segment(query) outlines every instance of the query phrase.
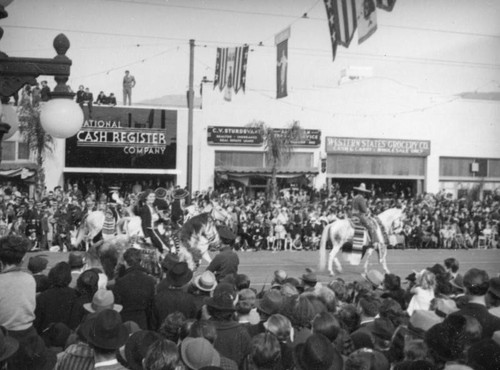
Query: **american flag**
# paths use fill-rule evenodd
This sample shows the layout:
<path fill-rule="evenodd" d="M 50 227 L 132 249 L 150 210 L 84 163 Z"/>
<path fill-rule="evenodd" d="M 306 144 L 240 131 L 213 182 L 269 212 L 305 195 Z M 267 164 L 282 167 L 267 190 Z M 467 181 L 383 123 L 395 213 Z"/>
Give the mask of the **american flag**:
<path fill-rule="evenodd" d="M 357 25 L 357 15 L 354 0 L 325 0 L 325 4 L 329 21 L 330 27 L 334 26 L 338 44 L 339 44 L 348 48 L 353 38 Z"/>
<path fill-rule="evenodd" d="M 337 36 L 335 26 L 335 17 L 333 12 L 332 1 L 333 0 L 325 0 L 325 5 L 327 16 L 329 27 L 331 41 L 332 47 L 333 61 L 334 61 L 336 57 L 337 45 Z"/>
<path fill-rule="evenodd" d="M 241 89 L 245 92 L 246 74 L 249 46 L 242 46 L 244 47 L 228 48 L 217 48 L 215 73 L 214 80 L 214 87 L 219 86 L 220 91 L 227 87 L 228 89 L 233 88 L 236 94 Z"/>

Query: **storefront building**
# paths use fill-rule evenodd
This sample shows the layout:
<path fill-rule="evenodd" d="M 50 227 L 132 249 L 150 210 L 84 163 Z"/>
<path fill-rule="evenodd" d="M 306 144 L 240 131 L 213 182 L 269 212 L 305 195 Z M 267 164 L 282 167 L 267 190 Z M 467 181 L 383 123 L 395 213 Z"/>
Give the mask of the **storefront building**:
<path fill-rule="evenodd" d="M 214 179 L 216 184 L 220 185 L 226 182 L 236 182 L 245 187 L 248 193 L 254 193 L 266 190 L 268 182 L 272 175 L 272 170 L 269 159 L 265 150 L 265 139 L 259 129 L 253 127 L 207 126 L 207 143 L 211 153 L 207 149 L 206 158 L 213 155 L 214 161 Z M 309 184 L 319 171 L 314 160 L 314 152 L 320 147 L 321 131 L 317 130 L 304 130 L 304 137 L 293 143 L 294 150 L 286 163 L 282 163 L 277 170 L 277 177 L 281 187 L 288 187 Z M 274 129 L 275 134 L 280 135 L 285 129 Z"/>
<path fill-rule="evenodd" d="M 164 187 L 186 182 L 187 109 L 180 108 L 170 109 L 165 107 L 143 106 L 94 106 L 90 117 L 86 106 L 84 108 L 85 120 L 82 128 L 74 137 L 64 140 L 57 140 L 54 151 L 49 157 L 45 166 L 47 188 L 51 189 L 55 186 L 73 182 L 87 183 L 91 180 L 106 186 L 129 186 L 136 183 L 144 183 L 153 188 Z M 195 117 L 199 116 L 199 110 L 195 110 Z"/>
<path fill-rule="evenodd" d="M 325 150 L 327 155 L 326 162 L 326 174 L 329 182 L 339 183 L 342 189 L 351 189 L 356 183 L 365 182 L 385 193 L 391 192 L 398 193 L 404 192 L 405 196 L 421 193 L 425 187 L 426 169 L 426 160 L 430 153 L 431 142 L 427 140 L 411 140 L 376 138 L 342 137 L 326 137 Z"/>

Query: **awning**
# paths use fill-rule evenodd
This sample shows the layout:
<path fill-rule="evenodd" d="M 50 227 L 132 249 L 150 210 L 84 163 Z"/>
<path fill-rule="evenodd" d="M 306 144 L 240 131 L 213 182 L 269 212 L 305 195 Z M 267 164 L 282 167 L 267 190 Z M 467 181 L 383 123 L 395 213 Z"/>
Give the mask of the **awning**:
<path fill-rule="evenodd" d="M 19 177 L 23 180 L 28 179 L 32 177 L 36 174 L 36 169 L 31 169 L 24 167 L 13 169 L 7 169 L 1 168 L 4 166 L 0 166 L 0 177 L 9 177 L 7 178 Z"/>
<path fill-rule="evenodd" d="M 266 167 L 255 167 L 233 166 L 219 166 L 215 168 L 215 172 L 220 175 L 225 175 L 229 177 L 245 177 L 249 176 L 272 177 L 272 168 Z M 316 175 L 320 172 L 318 168 L 310 167 L 295 167 L 291 168 L 279 168 L 277 172 L 277 178 L 292 178 L 299 177 L 305 175 Z"/>

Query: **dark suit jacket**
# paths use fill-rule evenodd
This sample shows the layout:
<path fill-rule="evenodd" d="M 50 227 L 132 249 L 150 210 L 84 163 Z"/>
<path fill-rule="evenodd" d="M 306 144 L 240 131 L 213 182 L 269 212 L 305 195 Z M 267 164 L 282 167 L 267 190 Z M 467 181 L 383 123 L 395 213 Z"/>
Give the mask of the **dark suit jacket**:
<path fill-rule="evenodd" d="M 182 313 L 187 319 L 192 318 L 196 318 L 197 314 L 197 305 L 194 296 L 179 289 L 174 289 L 168 288 L 160 291 L 155 297 L 153 311 L 154 319 L 156 328 L 159 328 L 164 320 L 168 315 L 177 311 Z"/>
<path fill-rule="evenodd" d="M 152 311 L 155 292 L 155 282 L 153 278 L 144 272 L 141 267 L 131 267 L 125 271 L 125 275 L 117 280 L 113 289 L 116 303 L 123 305 L 121 313 L 122 321 L 134 321 L 144 330 L 152 329 Z"/>
<path fill-rule="evenodd" d="M 36 298 L 35 320 L 34 325 L 39 334 L 48 327 L 50 323 L 61 322 L 69 326 L 71 309 L 74 301 L 77 295 L 74 289 L 67 287 L 56 287 L 54 288 L 50 288 L 44 292 L 40 293 Z"/>
<path fill-rule="evenodd" d="M 482 339 L 491 338 L 494 332 L 500 330 L 500 318 L 490 314 L 486 306 L 480 304 L 474 303 L 467 303 L 458 311 L 451 315 L 467 315 L 473 317 L 477 319 L 481 325 L 483 330 Z"/>

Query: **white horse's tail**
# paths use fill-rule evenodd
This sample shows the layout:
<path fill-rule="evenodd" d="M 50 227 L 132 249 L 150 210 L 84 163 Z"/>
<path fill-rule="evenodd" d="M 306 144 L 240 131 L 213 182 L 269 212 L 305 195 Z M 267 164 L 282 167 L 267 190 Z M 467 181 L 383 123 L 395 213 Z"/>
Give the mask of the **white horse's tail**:
<path fill-rule="evenodd" d="M 326 245 L 328 241 L 329 237 L 329 233 L 330 229 L 333 224 L 334 223 L 330 223 L 325 226 L 321 236 L 319 252 L 320 252 L 319 259 L 318 269 L 323 272 L 326 268 L 326 262 L 327 264 L 326 255 Z"/>

